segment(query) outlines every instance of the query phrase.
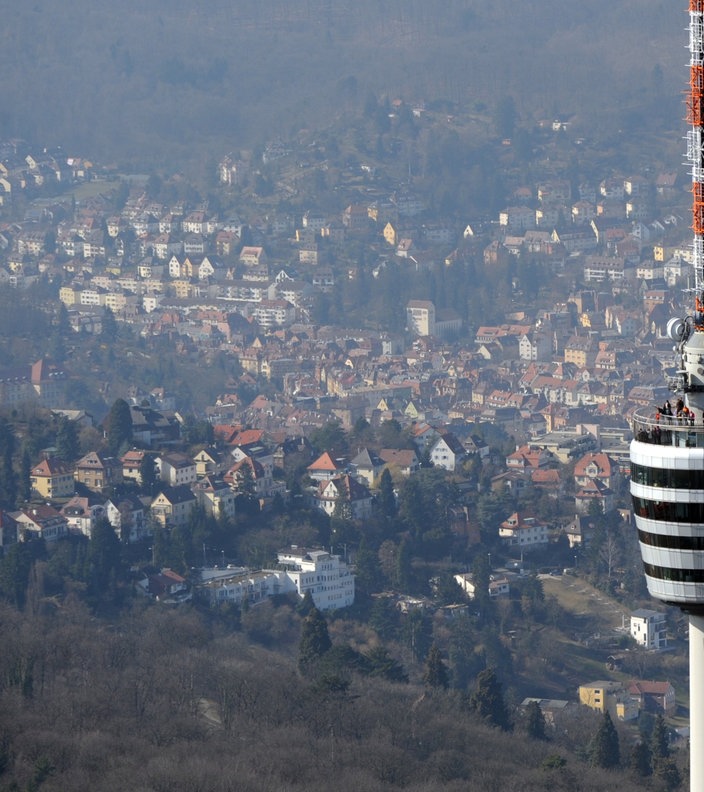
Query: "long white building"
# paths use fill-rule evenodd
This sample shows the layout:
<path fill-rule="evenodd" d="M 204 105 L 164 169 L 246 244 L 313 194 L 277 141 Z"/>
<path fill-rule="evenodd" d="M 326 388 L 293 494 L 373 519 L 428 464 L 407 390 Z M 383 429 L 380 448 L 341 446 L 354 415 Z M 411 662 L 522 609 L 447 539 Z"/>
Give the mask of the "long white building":
<path fill-rule="evenodd" d="M 349 606 L 354 603 L 355 589 L 354 574 L 340 557 L 323 550 L 308 550 L 304 548 L 293 547 L 278 554 L 279 569 L 253 572 L 244 568 L 213 570 L 203 574 L 201 582 L 196 586 L 196 592 L 213 605 L 231 604 L 240 605 L 246 600 L 249 604 L 255 604 L 276 595 L 296 592 L 302 599 L 309 591 L 316 607 L 321 610 L 331 610 Z"/>

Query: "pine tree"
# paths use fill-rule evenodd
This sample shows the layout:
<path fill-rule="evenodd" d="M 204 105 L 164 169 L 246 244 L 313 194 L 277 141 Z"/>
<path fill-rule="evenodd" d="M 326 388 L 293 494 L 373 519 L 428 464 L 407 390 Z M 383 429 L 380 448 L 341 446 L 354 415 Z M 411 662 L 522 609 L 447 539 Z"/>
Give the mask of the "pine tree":
<path fill-rule="evenodd" d="M 383 577 L 377 553 L 369 549 L 367 545 L 364 537 L 362 537 L 355 559 L 355 585 L 358 592 L 370 595 L 383 589 Z"/>
<path fill-rule="evenodd" d="M 411 559 L 411 553 L 408 540 L 404 538 L 401 542 L 398 548 L 394 578 L 394 583 L 397 588 L 402 591 L 407 591 L 410 585 L 412 576 Z"/>
<path fill-rule="evenodd" d="M 426 661 L 423 679 L 424 683 L 427 687 L 434 688 L 447 689 L 449 685 L 449 677 L 447 667 L 442 659 L 441 651 L 434 643 L 430 649 Z"/>
<path fill-rule="evenodd" d="M 109 306 L 106 306 L 102 317 L 101 326 L 101 338 L 106 341 L 113 342 L 117 339 L 119 330 L 115 316 L 112 310 Z"/>
<path fill-rule="evenodd" d="M 149 495 L 154 495 L 157 487 L 158 481 L 155 458 L 153 454 L 145 453 L 141 461 L 139 473 L 142 491 Z"/>
<path fill-rule="evenodd" d="M 381 677 L 387 680 L 397 682 L 408 683 L 408 676 L 399 662 L 393 658 L 385 647 L 379 646 L 372 649 L 363 656 L 370 676 Z"/>
<path fill-rule="evenodd" d="M 111 454 L 116 455 L 120 450 L 123 445 L 127 444 L 131 441 L 132 437 L 133 426 L 130 407 L 124 399 L 119 398 L 113 404 L 105 422 L 105 429 L 107 440 L 108 449 Z"/>
<path fill-rule="evenodd" d="M 20 474 L 18 498 L 17 497 L 18 504 L 30 501 L 32 491 L 31 482 L 31 459 L 28 448 L 25 446 L 23 450 L 21 461 L 21 470 Z"/>
<path fill-rule="evenodd" d="M 487 668 L 478 674 L 475 689 L 470 698 L 470 706 L 479 716 L 484 721 L 505 731 L 510 731 L 512 728 L 507 707 L 503 696 L 502 687 L 493 668 Z"/>
<path fill-rule="evenodd" d="M 397 509 L 396 498 L 394 488 L 393 479 L 387 467 L 382 472 L 379 482 L 379 488 L 378 503 L 382 515 L 388 519 L 395 517 Z"/>
<path fill-rule="evenodd" d="M 529 736 L 534 739 L 541 740 L 547 739 L 545 718 L 541 708 L 537 701 L 530 701 L 526 708 L 526 730 Z"/>
<path fill-rule="evenodd" d="M 672 760 L 672 759 L 661 759 L 655 766 L 654 770 L 654 774 L 663 784 L 663 788 L 668 792 L 675 790 L 681 785 L 682 779 L 680 771 Z"/>
<path fill-rule="evenodd" d="M 670 754 L 669 743 L 669 739 L 665 722 L 663 716 L 659 714 L 655 719 L 650 738 L 650 749 L 652 757 L 653 765 L 656 766 L 662 761 L 668 758 Z"/>
<path fill-rule="evenodd" d="M 0 418 L 0 507 L 12 509 L 15 505 L 18 493 L 17 486 L 17 478 L 13 466 L 13 457 L 15 449 L 15 436 L 12 427 L 5 418 Z"/>
<path fill-rule="evenodd" d="M 121 547 L 119 539 L 112 525 L 105 516 L 97 520 L 91 533 L 88 556 L 91 572 L 91 583 L 97 591 L 103 590 L 111 578 L 118 577 L 121 570 Z"/>
<path fill-rule="evenodd" d="M 645 741 L 640 741 L 632 747 L 629 759 L 629 765 L 634 774 L 638 777 L 643 778 L 650 776 L 652 773 L 652 760 L 651 751 L 649 746 Z"/>
<path fill-rule="evenodd" d="M 77 459 L 80 453 L 80 446 L 77 428 L 75 423 L 62 415 L 58 419 L 58 425 L 56 439 L 57 456 L 67 462 L 71 462 Z"/>
<path fill-rule="evenodd" d="M 589 753 L 591 765 L 604 768 L 612 768 L 617 767 L 620 763 L 620 754 L 619 737 L 609 713 L 605 712 L 600 726 L 593 738 L 589 747 Z"/>
<path fill-rule="evenodd" d="M 299 669 L 303 675 L 309 675 L 316 667 L 319 661 L 332 645 L 328 632 L 326 620 L 317 607 L 313 607 L 304 620 L 302 624 L 299 646 L 299 656 L 298 661 Z"/>

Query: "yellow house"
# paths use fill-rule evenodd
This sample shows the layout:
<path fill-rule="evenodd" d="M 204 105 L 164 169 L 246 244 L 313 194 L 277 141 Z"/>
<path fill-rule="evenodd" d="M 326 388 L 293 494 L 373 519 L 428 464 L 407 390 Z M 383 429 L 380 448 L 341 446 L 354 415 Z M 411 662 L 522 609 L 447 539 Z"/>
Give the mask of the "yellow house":
<path fill-rule="evenodd" d="M 385 240 L 389 245 L 394 246 L 397 244 L 398 238 L 397 232 L 391 222 L 387 222 L 384 228 L 382 233 Z"/>
<path fill-rule="evenodd" d="M 59 300 L 67 306 L 71 306 L 77 304 L 79 301 L 80 290 L 74 289 L 74 286 L 61 286 L 59 293 Z"/>
<path fill-rule="evenodd" d="M 151 505 L 151 514 L 153 519 L 163 527 L 176 527 L 186 525 L 197 503 L 196 497 L 187 486 L 181 485 L 176 487 L 164 487 L 160 493 L 156 496 Z"/>
<path fill-rule="evenodd" d="M 670 259 L 674 254 L 675 250 L 674 246 L 662 244 L 663 243 L 657 243 L 653 245 L 653 255 L 654 261 L 660 262 L 664 262 Z"/>
<path fill-rule="evenodd" d="M 49 458 L 43 460 L 30 470 L 30 482 L 32 491 L 43 499 L 50 500 L 57 498 L 69 497 L 74 494 L 75 486 L 74 478 L 72 469 L 61 460 L 54 458 Z"/>
<path fill-rule="evenodd" d="M 639 702 L 631 696 L 620 682 L 598 680 L 579 686 L 579 697 L 580 703 L 600 713 L 608 711 L 611 717 L 623 721 L 629 721 L 638 717 L 639 711 Z"/>

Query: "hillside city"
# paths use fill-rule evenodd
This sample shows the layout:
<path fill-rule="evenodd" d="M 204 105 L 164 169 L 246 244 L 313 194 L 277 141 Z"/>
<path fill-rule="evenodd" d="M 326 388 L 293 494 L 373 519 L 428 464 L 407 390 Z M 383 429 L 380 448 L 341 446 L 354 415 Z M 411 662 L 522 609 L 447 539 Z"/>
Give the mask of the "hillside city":
<path fill-rule="evenodd" d="M 46 596 L 67 596 L 67 574 L 99 610 L 114 606 L 126 592 L 172 606 L 188 603 L 238 613 L 243 625 L 259 607 L 290 595 L 334 619 L 349 611 L 400 650 L 407 674 L 417 679 L 434 657 L 456 687 L 466 686 L 484 666 L 495 668 L 524 710 L 536 701 L 549 725 L 579 704 L 626 725 L 651 712 L 681 727 L 684 645 L 677 617 L 646 599 L 628 492 L 631 418 L 635 410 L 655 412 L 670 399 L 672 345 L 664 328 L 679 313 L 691 257 L 686 188 L 672 171 L 619 172 L 611 166 L 579 177 L 557 166 L 566 148 L 583 151 L 589 142 L 570 136 L 569 123 L 555 119 L 536 132 L 545 168 L 520 169 L 517 140 L 501 137 L 493 149 L 507 168 L 503 195 L 468 215 L 430 195 L 389 150 L 352 157 L 319 140 L 272 141 L 257 152 L 222 153 L 202 188 L 177 175 L 137 175 L 16 140 L 0 141 L 0 288 L 20 305 L 27 301 L 44 316 L 43 343 L 8 346 L 0 367 L 0 592 L 21 607 L 30 599 L 29 561 L 53 557 L 40 588 Z M 579 677 L 568 661 L 540 647 L 532 662 L 527 656 L 531 620 L 570 630 L 561 591 L 577 581 L 620 604 L 619 622 L 610 629 L 575 615 L 572 640 L 596 653 L 602 678 Z M 483 657 L 459 658 L 457 622 L 482 632 Z M 389 118 L 429 124 L 430 110 L 397 102 L 389 106 Z M 82 552 L 79 539 L 105 548 L 84 579 L 77 572 Z M 550 674 L 530 668 L 544 652 Z M 315 198 L 322 183 L 330 205 Z M 432 123 L 456 123 L 438 113 Z"/>

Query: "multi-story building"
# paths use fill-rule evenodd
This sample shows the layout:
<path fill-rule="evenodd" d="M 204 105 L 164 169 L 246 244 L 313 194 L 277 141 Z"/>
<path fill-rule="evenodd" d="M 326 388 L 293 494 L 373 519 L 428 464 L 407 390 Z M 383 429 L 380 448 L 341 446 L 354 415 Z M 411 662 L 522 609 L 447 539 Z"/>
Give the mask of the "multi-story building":
<path fill-rule="evenodd" d="M 309 591 L 317 608 L 327 610 L 353 605 L 355 593 L 355 579 L 347 564 L 340 556 L 331 554 L 324 550 L 311 550 L 293 546 L 288 550 L 278 552 L 278 562 L 286 571 L 287 577 L 302 598 Z"/>
<path fill-rule="evenodd" d="M 44 499 L 51 500 L 58 498 L 70 497 L 74 493 L 75 483 L 72 468 L 64 462 L 56 458 L 48 458 L 43 460 L 30 470 L 30 483 L 33 493 Z"/>
<path fill-rule="evenodd" d="M 197 504 L 197 498 L 186 485 L 177 487 L 166 487 L 156 496 L 151 505 L 151 515 L 153 520 L 163 527 L 174 527 L 186 525 Z"/>
<path fill-rule="evenodd" d="M 598 680 L 579 686 L 579 697 L 580 703 L 599 713 L 609 712 L 612 718 L 624 721 L 630 721 L 638 717 L 639 711 L 638 701 L 631 696 L 621 682 Z"/>
<path fill-rule="evenodd" d="M 631 614 L 630 623 L 630 635 L 638 644 L 648 649 L 663 649 L 667 647 L 667 630 L 665 614 L 650 609 L 638 609 Z"/>
<path fill-rule="evenodd" d="M 434 336 L 436 331 L 435 324 L 436 319 L 435 312 L 435 306 L 433 302 L 426 300 L 410 300 L 407 305 L 406 309 L 407 327 L 410 333 L 420 336 Z"/>
<path fill-rule="evenodd" d="M 501 523 L 499 530 L 499 535 L 504 544 L 524 550 L 530 550 L 536 547 L 546 545 L 549 541 L 549 526 L 534 517 L 525 517 L 518 512 L 514 512 L 508 519 Z"/>
<path fill-rule="evenodd" d="M 74 479 L 79 483 L 94 491 L 101 491 L 118 483 L 122 480 L 122 464 L 119 459 L 106 456 L 98 452 L 91 451 L 79 460 L 76 464 L 74 472 Z"/>

